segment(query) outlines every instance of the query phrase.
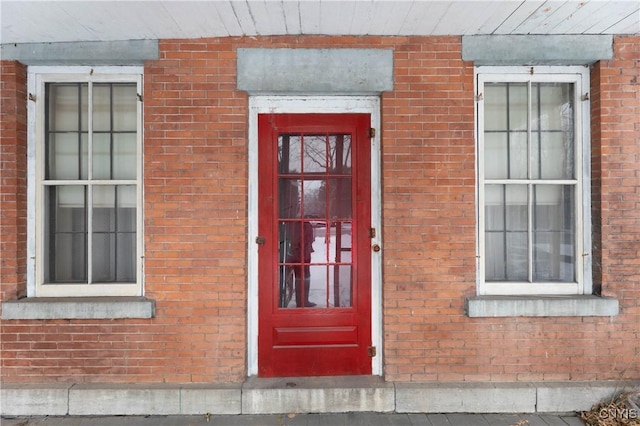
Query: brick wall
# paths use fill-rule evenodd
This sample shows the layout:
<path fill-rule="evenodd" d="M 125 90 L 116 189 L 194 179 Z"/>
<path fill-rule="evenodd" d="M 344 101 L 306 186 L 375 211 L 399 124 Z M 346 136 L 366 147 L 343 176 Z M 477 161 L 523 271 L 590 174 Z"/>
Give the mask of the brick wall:
<path fill-rule="evenodd" d="M 628 377 L 640 378 L 637 354 L 640 329 L 639 289 L 640 229 L 640 139 L 638 68 L 640 38 L 615 38 L 616 59 L 597 64 L 592 75 L 594 192 L 594 221 L 598 244 L 596 255 L 603 293 L 621 298 L 621 315 L 611 318 L 527 318 L 469 319 L 463 313 L 464 297 L 475 294 L 475 172 L 473 64 L 461 61 L 460 37 L 307 37 L 301 36 L 160 41 L 160 59 L 146 63 L 144 104 L 145 276 L 146 295 L 157 300 L 157 315 L 151 320 L 3 321 L 2 372 L 4 381 L 145 382 L 241 382 L 246 375 L 247 179 L 248 95 L 234 90 L 237 47 L 394 48 L 395 91 L 382 95 L 383 205 L 384 370 L 387 381 L 502 381 L 615 379 L 626 369 Z M 3 61 L 2 90 L 2 212 L 3 300 L 15 298 L 24 288 L 24 198 L 22 181 L 5 181 L 5 167 L 14 170 L 18 162 L 4 160 L 6 150 L 24 149 L 24 67 Z M 5 194 L 22 194 L 10 204 L 18 218 L 5 223 Z M 5 114 L 5 97 L 19 112 L 17 123 Z M 8 126 L 21 129 L 14 138 L 3 131 Z M 15 172 L 24 179 L 24 164 Z M 16 233 L 18 241 L 4 239 Z"/>
<path fill-rule="evenodd" d="M 2 300 L 13 299 L 26 294 L 26 183 L 27 156 L 26 145 L 26 105 L 27 99 L 26 88 L 26 67 L 16 62 L 2 61 L 0 65 L 0 284 L 0 294 Z"/>
<path fill-rule="evenodd" d="M 616 37 L 614 41 L 614 60 L 600 62 L 594 67 L 592 89 L 595 100 L 592 124 L 594 179 L 599 205 L 594 203 L 594 209 L 599 208 L 594 214 L 596 226 L 593 233 L 600 237 L 599 256 L 595 270 L 602 282 L 602 294 L 619 297 L 622 315 L 610 322 L 599 324 L 597 329 L 608 336 L 598 341 L 598 354 L 611 357 L 617 371 L 628 367 L 627 377 L 640 377 L 640 37 Z"/>

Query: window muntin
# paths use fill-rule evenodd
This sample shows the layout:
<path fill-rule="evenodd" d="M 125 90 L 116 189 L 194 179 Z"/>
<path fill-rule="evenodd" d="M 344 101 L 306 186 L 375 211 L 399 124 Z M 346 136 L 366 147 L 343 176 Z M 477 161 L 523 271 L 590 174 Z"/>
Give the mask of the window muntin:
<path fill-rule="evenodd" d="M 479 228 L 479 294 L 574 294 L 583 292 L 585 287 L 583 269 L 583 200 L 582 147 L 584 140 L 581 127 L 583 110 L 581 96 L 584 73 L 511 73 L 492 67 L 486 74 L 477 69 L 479 100 L 478 104 Z"/>
<path fill-rule="evenodd" d="M 35 206 L 36 259 L 34 279 L 36 296 L 133 295 L 142 295 L 141 256 L 142 251 L 141 178 L 141 106 L 139 100 L 142 88 L 140 67 L 124 67 L 120 69 L 91 70 L 87 73 L 30 73 L 31 84 L 38 94 L 38 106 L 29 110 L 36 116 L 36 131 L 32 141 L 37 159 L 30 164 L 37 179 Z M 122 73 L 134 69 L 140 74 Z"/>

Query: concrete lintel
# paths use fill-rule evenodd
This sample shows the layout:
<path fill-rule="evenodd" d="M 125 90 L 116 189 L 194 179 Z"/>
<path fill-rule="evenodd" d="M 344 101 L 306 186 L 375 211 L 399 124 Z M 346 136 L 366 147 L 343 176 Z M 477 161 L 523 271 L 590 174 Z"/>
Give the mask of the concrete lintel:
<path fill-rule="evenodd" d="M 122 41 L 91 41 L 69 42 L 0 44 L 0 56 L 5 60 L 16 60 L 27 65 L 84 65 L 88 66 L 113 65 L 142 65 L 145 60 L 154 60 L 159 58 L 158 40 L 126 40 Z"/>
<path fill-rule="evenodd" d="M 640 389 L 640 382 L 614 381 L 602 382 L 591 383 L 587 382 L 543 383 L 539 383 L 537 387 L 537 410 L 541 412 L 564 412 L 587 411 L 591 409 L 593 405 L 605 401 L 609 401 L 618 394 L 627 391 Z"/>
<path fill-rule="evenodd" d="M 468 298 L 465 302 L 466 313 L 470 317 L 503 317 L 522 316 L 539 317 L 572 316 L 614 316 L 619 314 L 619 303 L 617 299 L 609 297 L 601 297 L 593 295 L 573 295 L 571 296 L 479 296 Z"/>
<path fill-rule="evenodd" d="M 393 90 L 393 51 L 389 49 L 298 49 L 280 48 L 274 49 L 252 48 L 239 48 L 237 52 L 237 88 L 254 94 L 378 94 L 384 91 Z"/>
<path fill-rule="evenodd" d="M 594 63 L 600 60 L 608 60 L 613 58 L 613 35 L 475 35 L 462 37 L 462 60 L 472 61 L 477 65 L 585 65 Z"/>
<path fill-rule="evenodd" d="M 144 297 L 92 297 L 82 298 L 26 298 L 2 302 L 2 320 L 27 319 L 106 319 L 129 318 L 152 318 L 155 314 L 155 301 Z"/>
<path fill-rule="evenodd" d="M 286 378 L 272 379 L 249 378 L 243 387 L 242 414 L 306 413 L 315 413 L 332 412 L 332 413 L 369 411 L 374 412 L 394 412 L 394 401 L 395 395 L 393 383 L 385 382 L 382 378 L 373 376 L 350 376 L 345 377 Z"/>
<path fill-rule="evenodd" d="M 530 413 L 536 412 L 536 389 L 533 384 L 527 383 L 421 383 L 396 383 L 396 412 L 401 413 Z"/>
<path fill-rule="evenodd" d="M 0 394 L 0 399 L 2 412 L 0 414 L 4 416 L 63 416 L 68 414 L 68 402 L 69 390 L 72 384 L 17 384 L 10 383 L 1 385 Z"/>

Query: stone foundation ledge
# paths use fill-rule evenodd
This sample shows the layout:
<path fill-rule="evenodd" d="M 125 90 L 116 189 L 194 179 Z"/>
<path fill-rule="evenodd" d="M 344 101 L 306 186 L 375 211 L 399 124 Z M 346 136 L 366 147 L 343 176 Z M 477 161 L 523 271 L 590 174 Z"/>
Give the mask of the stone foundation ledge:
<path fill-rule="evenodd" d="M 350 412 L 445 413 L 566 413 L 589 410 L 593 405 L 625 390 L 640 388 L 640 381 L 489 383 L 400 383 L 386 382 L 379 377 L 325 377 L 321 378 L 286 378 L 274 379 L 250 378 L 244 383 L 228 384 L 2 384 L 0 391 L 0 412 L 3 416 L 80 415 L 179 415 L 222 414 L 331 413 Z"/>

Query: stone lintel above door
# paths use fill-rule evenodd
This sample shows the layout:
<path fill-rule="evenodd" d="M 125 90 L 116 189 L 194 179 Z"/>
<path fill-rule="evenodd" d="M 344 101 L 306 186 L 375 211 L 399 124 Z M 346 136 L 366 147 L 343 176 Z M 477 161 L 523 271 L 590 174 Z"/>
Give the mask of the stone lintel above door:
<path fill-rule="evenodd" d="M 370 95 L 393 90 L 393 49 L 298 49 L 280 48 L 274 49 L 252 48 L 239 48 L 237 54 L 237 88 L 251 94 L 296 95 L 304 94 L 315 95 L 325 94 L 362 95 Z"/>

